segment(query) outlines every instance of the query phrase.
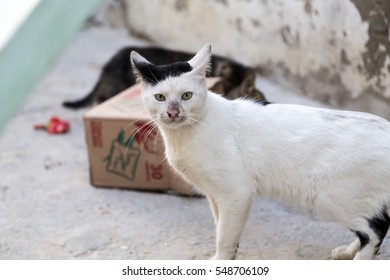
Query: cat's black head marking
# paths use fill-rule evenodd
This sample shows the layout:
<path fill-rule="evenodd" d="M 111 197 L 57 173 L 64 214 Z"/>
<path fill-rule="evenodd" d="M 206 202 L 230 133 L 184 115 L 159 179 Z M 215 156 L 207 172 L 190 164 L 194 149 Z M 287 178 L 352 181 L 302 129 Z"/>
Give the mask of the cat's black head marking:
<path fill-rule="evenodd" d="M 170 77 L 175 77 L 179 76 L 184 73 L 189 72 L 193 69 L 188 62 L 177 62 L 172 64 L 164 65 L 155 65 L 150 63 L 144 62 L 140 62 L 136 64 L 137 68 L 142 76 L 144 82 L 154 85 Z"/>

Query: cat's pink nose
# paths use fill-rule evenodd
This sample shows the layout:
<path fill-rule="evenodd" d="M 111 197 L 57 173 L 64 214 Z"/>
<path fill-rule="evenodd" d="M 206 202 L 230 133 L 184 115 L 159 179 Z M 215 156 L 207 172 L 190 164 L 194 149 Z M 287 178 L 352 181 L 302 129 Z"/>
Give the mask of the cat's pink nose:
<path fill-rule="evenodd" d="M 181 112 L 175 109 L 171 109 L 167 111 L 168 117 L 172 119 L 173 120 L 174 120 L 179 117 L 179 113 Z"/>

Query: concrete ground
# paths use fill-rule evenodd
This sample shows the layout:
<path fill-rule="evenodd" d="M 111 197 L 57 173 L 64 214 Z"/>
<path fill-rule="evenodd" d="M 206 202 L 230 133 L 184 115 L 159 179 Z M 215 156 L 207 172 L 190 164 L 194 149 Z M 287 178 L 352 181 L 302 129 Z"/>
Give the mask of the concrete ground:
<path fill-rule="evenodd" d="M 185 197 L 168 194 L 112 189 L 96 188 L 90 185 L 86 147 L 82 117 L 86 110 L 72 111 L 61 107 L 61 101 L 82 97 L 90 90 L 97 78 L 102 64 L 116 51 L 123 46 L 133 44 L 144 44 L 144 42 L 131 38 L 123 31 L 92 27 L 80 32 L 63 52 L 53 67 L 41 81 L 20 110 L 8 123 L 0 138 L 0 259 L 206 259 L 212 256 L 215 248 L 215 232 L 212 217 L 206 199 Z M 314 220 L 308 216 L 274 202 L 258 198 L 254 204 L 240 244 L 237 259 L 329 259 L 332 248 L 353 241 L 354 235 L 347 230 L 333 223 Z M 259 77 L 258 84 L 271 101 L 321 105 L 313 101 L 300 97 L 292 87 L 278 86 L 275 82 Z M 33 130 L 33 123 L 46 122 L 54 114 L 71 121 L 71 132 L 65 135 L 49 135 L 44 132 Z M 382 247 L 382 253 L 379 258 L 390 259 L 390 245 L 387 237 Z"/>

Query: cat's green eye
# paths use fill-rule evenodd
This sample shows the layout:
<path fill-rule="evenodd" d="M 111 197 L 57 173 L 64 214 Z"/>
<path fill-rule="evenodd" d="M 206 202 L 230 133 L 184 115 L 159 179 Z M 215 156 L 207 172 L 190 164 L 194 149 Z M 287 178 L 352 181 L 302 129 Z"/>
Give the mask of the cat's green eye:
<path fill-rule="evenodd" d="M 186 101 L 192 98 L 193 94 L 192 92 L 186 92 L 182 94 L 181 98 Z"/>
<path fill-rule="evenodd" d="M 164 102 L 166 98 L 165 97 L 163 94 L 156 94 L 154 95 L 156 99 L 156 100 L 162 102 L 163 100 Z"/>

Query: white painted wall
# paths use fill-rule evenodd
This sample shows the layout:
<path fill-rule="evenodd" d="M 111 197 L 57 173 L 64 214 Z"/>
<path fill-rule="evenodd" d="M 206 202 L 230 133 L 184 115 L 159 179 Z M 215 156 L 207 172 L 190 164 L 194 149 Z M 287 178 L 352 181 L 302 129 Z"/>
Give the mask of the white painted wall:
<path fill-rule="evenodd" d="M 0 51 L 1 51 L 16 31 L 39 3 L 42 0 L 0 0 Z"/>

